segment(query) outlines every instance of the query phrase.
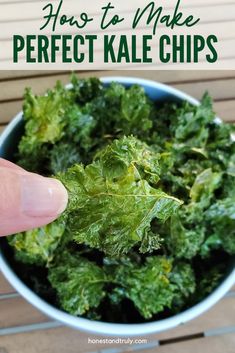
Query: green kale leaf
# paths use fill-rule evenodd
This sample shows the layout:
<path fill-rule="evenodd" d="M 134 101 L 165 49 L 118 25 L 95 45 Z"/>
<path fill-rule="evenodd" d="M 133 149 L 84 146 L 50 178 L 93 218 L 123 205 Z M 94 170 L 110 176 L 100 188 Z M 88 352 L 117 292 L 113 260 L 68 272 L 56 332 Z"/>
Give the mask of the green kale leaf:
<path fill-rule="evenodd" d="M 178 114 L 178 119 L 175 131 L 175 136 L 176 140 L 186 143 L 188 146 L 197 147 L 203 147 L 206 145 L 209 134 L 209 127 L 206 125 L 210 123 L 215 119 L 215 114 L 212 108 L 212 102 L 211 97 L 207 94 L 205 94 L 199 106 L 193 106 L 189 103 L 185 103 L 182 108 L 179 109 Z"/>
<path fill-rule="evenodd" d="M 203 258 L 207 258 L 211 255 L 211 251 L 221 248 L 222 244 L 222 242 L 219 235 L 215 233 L 212 234 L 208 236 L 207 237 L 201 246 L 200 252 L 200 256 Z"/>
<path fill-rule="evenodd" d="M 52 174 L 56 174 L 60 172 L 65 172 L 68 168 L 77 163 L 81 163 L 81 155 L 79 151 L 78 147 L 71 143 L 61 142 L 53 146 L 50 152 L 50 161 L 48 165 L 48 167 Z"/>
<path fill-rule="evenodd" d="M 106 280 L 106 277 L 102 269 L 92 262 L 80 256 L 76 253 L 72 254 L 66 250 L 58 255 L 55 262 L 49 269 L 49 280 L 53 288 L 56 289 L 61 307 L 66 311 L 74 315 L 83 315 L 92 308 L 96 308 L 104 297 L 105 296 L 105 292 L 103 288 Z"/>
<path fill-rule="evenodd" d="M 101 82 L 98 78 L 94 77 L 93 77 L 86 79 L 82 79 L 73 74 L 71 78 L 72 87 L 71 90 L 72 91 L 75 98 L 76 103 L 80 104 L 78 105 L 84 104 L 90 101 L 100 95 L 103 90 L 103 86 Z"/>
<path fill-rule="evenodd" d="M 120 120 L 119 125 L 127 135 L 132 134 L 139 136 L 141 130 L 142 134 L 147 131 L 151 129 L 152 125 L 152 121 L 150 117 L 151 109 L 151 105 L 145 93 L 143 88 L 137 85 L 133 85 L 126 91 L 122 98 L 121 103 L 121 116 Z"/>
<path fill-rule="evenodd" d="M 194 293 L 194 302 L 197 303 L 204 299 L 214 291 L 218 286 L 222 280 L 223 277 L 225 272 L 225 267 L 223 263 L 217 263 L 217 266 L 212 267 L 208 266 L 203 270 L 201 270 L 199 278 L 197 278 L 197 283 L 196 290 Z"/>
<path fill-rule="evenodd" d="M 171 216 L 169 233 L 167 235 L 165 240 L 168 248 L 173 255 L 177 258 L 181 258 L 190 259 L 194 257 L 199 251 L 204 239 L 205 235 L 205 230 L 203 225 L 198 225 L 191 229 L 192 228 L 187 229 L 182 223 L 179 213 Z"/>
<path fill-rule="evenodd" d="M 124 298 L 127 298 L 131 300 L 144 318 L 149 319 L 155 314 L 159 313 L 166 307 L 170 307 L 174 297 L 174 287 L 170 283 L 169 278 L 172 267 L 172 261 L 164 257 L 158 256 L 154 256 L 150 257 L 148 256 L 144 265 L 137 265 L 136 263 L 129 261 L 125 261 L 117 267 L 114 276 L 114 281 L 117 285 L 110 297 L 112 302 L 116 303 Z"/>
<path fill-rule="evenodd" d="M 213 195 L 213 192 L 220 186 L 222 175 L 222 173 L 220 173 L 212 172 L 211 168 L 204 170 L 202 173 L 197 176 L 192 187 L 190 191 L 190 195 L 192 202 L 199 202 L 204 206 L 210 204 L 210 200 Z"/>
<path fill-rule="evenodd" d="M 187 302 L 193 294 L 195 292 L 196 286 L 196 281 L 195 277 L 194 272 L 190 264 L 183 262 L 179 262 L 174 265 L 169 278 L 170 278 L 170 282 L 175 286 L 174 292 L 174 296 L 172 306 L 173 311 L 177 312 L 181 310 L 185 307 Z"/>
<path fill-rule="evenodd" d="M 67 126 L 65 130 L 66 140 L 71 142 L 72 141 L 78 144 L 79 147 L 85 151 L 89 150 L 93 144 L 91 135 L 96 126 L 96 122 L 92 116 L 83 112 L 83 108 L 79 106 L 74 104 L 69 107 L 67 113 L 66 111 Z"/>
<path fill-rule="evenodd" d="M 123 148 L 120 148 L 120 142 L 115 142 L 99 155 L 99 159 L 84 168 L 82 165 L 76 165 L 63 174 L 57 176 L 63 183 L 69 192 L 68 221 L 68 226 L 73 234 L 74 239 L 79 243 L 84 243 L 92 247 L 100 249 L 108 255 L 113 256 L 118 256 L 129 251 L 133 246 L 138 245 L 141 247 L 141 242 L 144 241 L 143 250 L 150 247 L 145 243 L 148 239 L 150 244 L 152 240 L 149 232 L 151 223 L 154 217 L 164 221 L 172 215 L 181 204 L 180 200 L 168 195 L 161 190 L 154 188 L 141 176 L 141 172 L 148 175 L 151 164 L 148 159 L 150 154 L 147 148 L 146 153 L 146 160 L 139 158 L 136 151 L 133 156 L 125 147 L 127 143 L 127 139 L 123 138 Z M 143 154 L 143 145 L 139 142 L 140 150 L 140 158 Z M 152 244 L 156 249 L 156 237 Z M 122 152 L 119 157 L 117 150 Z"/>
<path fill-rule="evenodd" d="M 60 140 L 64 134 L 64 128 L 66 124 L 64 117 L 65 112 L 71 101 L 71 96 L 69 91 L 67 90 L 58 82 L 56 86 L 53 90 L 48 90 L 46 95 L 40 96 L 33 95 L 30 89 L 26 89 L 24 99 L 23 112 L 25 123 L 25 132 L 19 144 L 19 156 L 20 160 L 19 163 L 25 167 L 30 167 L 30 162 L 38 169 L 47 159 L 47 154 L 39 151 L 43 146 L 53 144 Z M 23 162 L 27 162 L 27 165 Z"/>
<path fill-rule="evenodd" d="M 94 119 L 97 123 L 96 138 L 112 134 L 114 138 L 125 134 L 127 135 L 132 134 L 136 136 L 147 136 L 146 133 L 151 129 L 152 125 L 151 113 L 152 111 L 152 105 L 142 88 L 138 85 L 134 85 L 127 89 L 121 84 L 113 82 L 109 87 L 105 87 L 101 95 L 99 95 L 94 99 L 85 105 L 84 110 L 87 114 L 94 117 Z"/>
<path fill-rule="evenodd" d="M 225 199 L 219 200 L 208 209 L 206 213 L 206 217 L 211 223 L 213 231 L 215 235 L 213 235 L 221 240 L 224 250 L 231 254 L 235 254 L 235 197 L 232 196 Z"/>
<path fill-rule="evenodd" d="M 99 160 L 102 165 L 103 172 L 106 173 L 103 175 L 112 178 L 119 177 L 125 175 L 130 165 L 134 165 L 137 169 L 140 175 L 151 183 L 156 184 L 159 180 L 160 169 L 159 164 L 159 155 L 154 152 L 147 144 L 139 140 L 132 136 L 126 137 L 124 137 L 118 140 L 114 140 L 113 143 L 98 152 L 95 157 L 95 160 Z"/>
<path fill-rule="evenodd" d="M 36 228 L 25 232 L 16 234 L 8 237 L 8 241 L 10 245 L 14 248 L 15 252 L 16 259 L 25 263 L 36 264 L 48 264 L 52 261 L 54 257 L 56 252 L 58 251 L 58 247 L 62 244 L 63 240 L 63 236 L 65 231 L 65 223 L 63 219 L 59 219 L 45 226 L 40 228 Z M 67 242 L 67 236 L 66 239 Z"/>

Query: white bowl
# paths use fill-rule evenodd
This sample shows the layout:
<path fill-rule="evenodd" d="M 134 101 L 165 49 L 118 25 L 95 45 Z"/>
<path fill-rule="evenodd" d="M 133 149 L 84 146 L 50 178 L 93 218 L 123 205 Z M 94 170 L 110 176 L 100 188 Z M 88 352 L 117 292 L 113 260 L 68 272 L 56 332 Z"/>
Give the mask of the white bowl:
<path fill-rule="evenodd" d="M 4 255 L 4 248 L 0 241 L 0 269 L 13 287 L 28 301 L 38 309 L 48 316 L 58 321 L 75 329 L 104 335 L 117 336 L 126 336 L 145 335 L 153 333 L 158 333 L 162 331 L 170 329 L 185 323 L 195 318 L 206 311 L 225 295 L 228 290 L 235 284 L 235 267 L 233 267 L 227 276 L 219 286 L 207 297 L 203 301 L 180 313 L 168 318 L 152 322 L 135 324 L 121 324 L 109 323 L 98 321 L 94 321 L 80 317 L 76 317 L 54 307 L 43 300 L 24 284 L 21 280 L 15 273 L 8 263 Z M 134 84 L 138 84 L 144 87 L 146 92 L 152 100 L 161 101 L 165 99 L 177 101 L 186 100 L 192 104 L 196 105 L 200 104 L 197 100 L 186 94 L 169 86 L 152 81 L 138 78 L 120 77 L 106 77 L 101 79 L 106 86 L 113 81 L 117 81 L 127 86 Z M 12 152 L 12 148 L 15 148 L 15 143 L 21 133 L 22 117 L 22 111 L 11 121 L 0 137 L 0 156 L 8 158 Z"/>

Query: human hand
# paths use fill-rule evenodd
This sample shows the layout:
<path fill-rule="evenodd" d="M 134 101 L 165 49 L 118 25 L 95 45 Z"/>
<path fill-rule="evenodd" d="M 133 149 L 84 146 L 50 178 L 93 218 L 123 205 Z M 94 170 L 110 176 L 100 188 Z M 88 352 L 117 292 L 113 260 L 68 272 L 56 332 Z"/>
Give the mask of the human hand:
<path fill-rule="evenodd" d="M 0 158 L 0 236 L 8 235 L 27 230 L 47 224 L 54 220 L 65 210 L 68 200 L 68 194 L 61 182 L 55 179 L 43 177 L 34 173 L 31 173 L 26 171 L 20 167 L 4 159 Z"/>

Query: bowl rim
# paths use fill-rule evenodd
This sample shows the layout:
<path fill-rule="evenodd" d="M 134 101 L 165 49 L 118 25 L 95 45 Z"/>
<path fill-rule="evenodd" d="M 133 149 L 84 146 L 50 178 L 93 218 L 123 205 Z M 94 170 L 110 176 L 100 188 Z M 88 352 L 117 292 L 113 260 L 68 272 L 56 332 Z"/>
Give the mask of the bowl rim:
<path fill-rule="evenodd" d="M 189 321 L 200 315 L 209 309 L 224 296 L 229 289 L 235 284 L 235 267 L 217 288 L 209 295 L 199 303 L 180 313 L 165 319 L 145 323 L 129 324 L 110 323 L 106 322 L 89 320 L 89 319 L 74 316 L 54 307 L 42 299 L 23 283 L 11 268 L 4 256 L 0 247 L 0 270 L 12 286 L 29 302 L 35 307 L 46 315 L 59 322 L 75 329 L 96 334 L 107 336 L 129 337 L 146 335 L 154 333 L 158 333 L 176 327 Z M 153 89 L 159 89 L 177 97 L 178 99 L 187 101 L 194 105 L 199 105 L 199 101 L 187 94 L 170 86 L 155 81 L 134 77 L 130 77 L 108 76 L 100 78 L 103 84 L 109 84 L 114 81 L 128 85 L 138 84 Z M 23 112 L 19 112 L 13 119 L 4 130 L 0 137 L 0 151 L 2 145 L 9 135 L 17 126 L 22 119 Z M 218 117 L 217 121 L 221 121 Z"/>

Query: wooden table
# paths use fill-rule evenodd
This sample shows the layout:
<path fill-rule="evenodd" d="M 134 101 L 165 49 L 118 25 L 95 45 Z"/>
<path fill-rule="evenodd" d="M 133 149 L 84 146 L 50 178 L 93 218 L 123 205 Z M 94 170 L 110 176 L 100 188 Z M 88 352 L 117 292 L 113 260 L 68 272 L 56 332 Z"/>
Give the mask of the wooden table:
<path fill-rule="evenodd" d="M 145 342 L 128 345 L 114 343 L 102 344 L 97 342 L 89 343 L 88 339 L 92 340 L 99 337 L 67 328 L 45 316 L 21 298 L 0 274 L 0 353 L 66 353 L 101 352 L 112 353 L 136 351 L 143 352 L 175 353 L 188 352 L 199 353 L 203 352 L 224 353 L 235 353 L 235 287 L 216 305 L 206 313 L 193 321 L 185 325 L 161 334 L 144 337 Z M 85 72 L 79 73 L 80 78 L 92 75 L 103 76 L 117 75 L 124 76 L 137 76 L 151 79 L 169 84 L 194 96 L 199 99 L 205 90 L 209 90 L 215 101 L 215 109 L 219 116 L 227 121 L 235 121 L 235 71 L 142 71 L 110 72 Z M 56 80 L 60 79 L 64 83 L 68 82 L 69 72 L 21 71 L 1 71 L 0 76 L 0 130 L 4 129 L 4 127 L 21 108 L 23 91 L 26 86 L 32 87 L 34 92 L 42 93 L 48 88 L 53 86 Z"/>

